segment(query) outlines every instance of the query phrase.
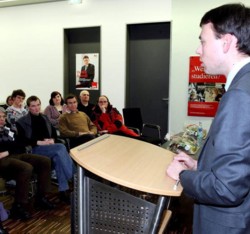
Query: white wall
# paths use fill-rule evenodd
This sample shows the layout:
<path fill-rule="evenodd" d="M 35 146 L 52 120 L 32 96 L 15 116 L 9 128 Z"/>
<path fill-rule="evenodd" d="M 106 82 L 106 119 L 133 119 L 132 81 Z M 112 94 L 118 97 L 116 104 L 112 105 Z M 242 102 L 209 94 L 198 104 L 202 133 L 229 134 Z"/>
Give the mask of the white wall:
<path fill-rule="evenodd" d="M 1 31 L 0 42 L 0 102 L 3 102 L 13 89 L 22 88 L 29 95 L 35 94 L 41 98 L 43 107 L 47 105 L 51 91 L 57 90 L 63 93 L 63 29 L 67 28 L 97 26 L 101 26 L 101 64 L 102 93 L 107 95 L 115 106 L 121 111 L 125 102 L 126 36 L 126 24 L 172 21 L 172 31 L 170 89 L 170 109 L 169 127 L 171 133 L 176 133 L 182 130 L 184 124 L 202 121 L 207 129 L 210 125 L 212 118 L 202 117 L 187 117 L 187 96 L 189 56 L 194 55 L 199 42 L 198 37 L 200 32 L 199 23 L 201 17 L 208 9 L 230 2 L 221 0 L 212 0 L 208 1 L 192 0 L 186 1 L 180 0 L 84 0 L 81 5 L 69 5 L 66 1 L 6 8 L 0 8 L 0 27 Z M 241 1 L 247 5 L 246 0 Z"/>
<path fill-rule="evenodd" d="M 48 100 L 51 92 L 55 90 L 63 92 L 63 29 L 68 28 L 97 26 L 101 26 L 101 69 L 102 88 L 101 92 L 109 97 L 112 103 L 120 110 L 124 107 L 125 99 L 126 37 L 126 24 L 170 21 L 171 17 L 171 0 L 157 0 L 157 5 L 155 1 L 147 0 L 83 0 L 81 5 L 71 5 L 66 1 L 5 8 L 0 8 L 0 27 L 1 31 L 0 42 L 0 75 L 1 79 L 0 94 L 0 101 L 4 101 L 6 96 L 11 93 L 13 89 L 22 88 L 27 94 L 27 96 L 34 94 L 40 97 L 44 108 L 48 104 Z"/>
<path fill-rule="evenodd" d="M 197 123 L 202 121 L 205 128 L 209 128 L 213 118 L 207 117 L 191 117 L 187 116 L 188 85 L 189 57 L 192 55 L 196 55 L 195 52 L 200 42 L 199 41 L 200 28 L 199 26 L 200 20 L 204 13 L 211 9 L 226 3 L 232 3 L 232 1 L 220 0 L 201 1 L 199 0 L 190 0 L 186 1 L 182 0 L 172 0 L 172 48 L 171 46 L 172 54 L 171 59 L 170 100 L 170 119 L 169 121 L 170 133 L 176 133 L 182 130 L 185 124 L 192 123 Z M 241 2 L 249 6 L 249 0 L 241 0 Z"/>

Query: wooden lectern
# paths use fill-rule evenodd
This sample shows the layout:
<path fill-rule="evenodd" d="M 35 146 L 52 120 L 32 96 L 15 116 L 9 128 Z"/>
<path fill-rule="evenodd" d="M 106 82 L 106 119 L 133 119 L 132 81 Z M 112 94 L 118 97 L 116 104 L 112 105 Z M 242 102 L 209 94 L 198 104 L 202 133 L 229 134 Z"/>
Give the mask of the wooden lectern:
<path fill-rule="evenodd" d="M 81 234 L 100 233 L 158 233 L 162 220 L 162 216 L 167 202 L 171 196 L 180 196 L 182 191 L 181 185 L 175 186 L 176 181 L 168 177 L 165 172 L 168 165 L 173 159 L 173 153 L 158 146 L 134 139 L 126 137 L 107 134 L 74 148 L 70 152 L 71 156 L 77 163 L 77 173 L 74 185 L 75 185 L 72 202 L 73 218 L 72 232 Z M 101 183 L 87 177 L 85 172 L 86 170 L 96 175 L 116 184 L 147 193 L 159 195 L 158 203 L 154 204 L 117 189 Z"/>

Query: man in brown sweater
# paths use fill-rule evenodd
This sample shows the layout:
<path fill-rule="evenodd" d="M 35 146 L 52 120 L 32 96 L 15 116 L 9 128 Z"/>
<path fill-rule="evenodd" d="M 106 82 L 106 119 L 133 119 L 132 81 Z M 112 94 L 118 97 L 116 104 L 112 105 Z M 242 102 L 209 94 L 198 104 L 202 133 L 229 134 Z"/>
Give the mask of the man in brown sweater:
<path fill-rule="evenodd" d="M 68 111 L 60 116 L 59 123 L 59 130 L 62 137 L 64 137 L 69 138 L 70 144 L 70 148 L 73 148 L 77 146 L 95 138 L 97 133 L 97 129 L 95 125 L 91 121 L 89 117 L 84 113 L 80 111 L 78 111 L 77 106 L 78 105 L 77 98 L 74 94 L 70 94 L 65 98 L 65 102 L 67 106 Z"/>

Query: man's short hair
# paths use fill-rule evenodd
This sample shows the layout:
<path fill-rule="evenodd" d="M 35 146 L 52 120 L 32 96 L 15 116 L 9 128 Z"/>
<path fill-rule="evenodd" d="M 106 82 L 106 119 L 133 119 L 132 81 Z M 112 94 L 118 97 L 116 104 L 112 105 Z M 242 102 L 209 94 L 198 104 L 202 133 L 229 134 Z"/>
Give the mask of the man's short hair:
<path fill-rule="evenodd" d="M 20 96 L 25 98 L 26 96 L 25 92 L 21 89 L 16 89 L 18 90 L 13 90 L 11 97 L 14 98 L 17 96 Z"/>
<path fill-rule="evenodd" d="M 77 98 L 75 94 L 68 94 L 65 99 L 65 103 L 68 104 L 67 102 L 70 98 L 71 99 L 75 98 L 77 101 Z"/>
<path fill-rule="evenodd" d="M 87 92 L 88 93 L 90 92 L 87 90 L 83 90 L 80 92 L 80 96 L 81 96 L 85 93 Z"/>
<path fill-rule="evenodd" d="M 210 23 L 213 25 L 213 29 L 217 38 L 221 38 L 223 35 L 228 34 L 234 35 L 237 39 L 237 45 L 238 51 L 244 54 L 250 55 L 250 8 L 240 3 L 238 4 L 226 4 L 213 9 L 204 14 L 200 22 L 200 26 Z"/>
<path fill-rule="evenodd" d="M 41 104 L 41 103 L 40 99 L 36 96 L 33 95 L 29 97 L 26 102 L 28 107 L 30 106 L 31 102 L 36 101 L 38 100 L 40 104 Z"/>
<path fill-rule="evenodd" d="M 82 58 L 85 59 L 89 59 L 89 56 L 86 55 Z"/>

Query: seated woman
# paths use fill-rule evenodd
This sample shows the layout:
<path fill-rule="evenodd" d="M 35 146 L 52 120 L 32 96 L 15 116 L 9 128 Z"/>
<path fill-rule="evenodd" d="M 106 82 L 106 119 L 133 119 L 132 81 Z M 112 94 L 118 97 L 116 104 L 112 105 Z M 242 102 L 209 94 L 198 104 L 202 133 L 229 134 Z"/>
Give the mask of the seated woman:
<path fill-rule="evenodd" d="M 59 118 L 61 114 L 66 112 L 67 108 L 67 107 L 64 103 L 64 101 L 61 95 L 58 91 L 55 91 L 51 93 L 51 99 L 50 97 L 49 104 L 51 104 L 47 106 L 44 111 L 44 114 L 47 115 L 52 125 L 57 129 L 58 129 Z"/>
<path fill-rule="evenodd" d="M 16 181 L 15 196 L 14 202 L 11 209 L 11 217 L 15 219 L 28 220 L 31 216 L 28 210 L 29 186 L 29 182 L 31 179 L 34 170 L 35 174 L 36 172 L 38 182 L 36 198 L 34 205 L 38 208 L 43 209 L 52 209 L 56 206 L 50 202 L 49 202 L 45 196 L 49 187 L 50 183 L 51 162 L 49 158 L 33 154 L 27 154 L 25 147 L 19 144 L 15 140 L 15 132 L 11 128 L 7 127 L 5 122 L 6 116 L 5 110 L 0 106 L 0 173 L 3 178 L 8 179 L 12 179 Z"/>
<path fill-rule="evenodd" d="M 8 96 L 7 96 L 5 104 L 1 105 L 1 107 L 4 107 L 2 108 L 7 109 L 10 105 L 11 107 L 13 103 L 12 96 L 10 95 Z M 0 233 L 1 234 L 1 231 Z"/>
<path fill-rule="evenodd" d="M 119 111 L 111 105 L 108 99 L 105 95 L 101 95 L 98 100 L 98 104 L 94 107 L 92 116 L 91 118 L 93 122 L 97 127 L 98 131 L 102 134 L 103 133 L 107 133 L 121 135 L 135 137 L 139 137 L 139 135 L 125 126 L 123 122 L 123 118 Z"/>

